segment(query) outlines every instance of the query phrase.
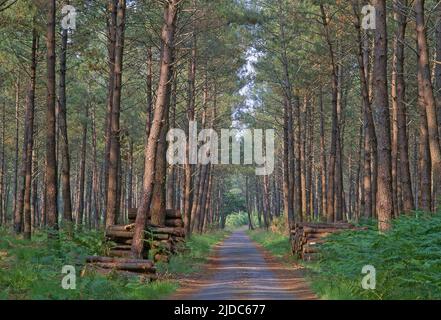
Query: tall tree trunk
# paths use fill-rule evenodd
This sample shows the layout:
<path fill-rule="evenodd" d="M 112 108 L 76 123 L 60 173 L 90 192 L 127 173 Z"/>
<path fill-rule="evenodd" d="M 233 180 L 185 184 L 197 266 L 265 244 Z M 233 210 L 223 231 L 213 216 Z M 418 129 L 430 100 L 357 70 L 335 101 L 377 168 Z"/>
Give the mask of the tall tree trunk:
<path fill-rule="evenodd" d="M 302 206 L 301 208 L 302 212 L 302 216 L 304 219 L 307 218 L 307 188 L 306 167 L 307 169 L 306 160 L 306 130 L 307 124 L 306 111 L 308 107 L 308 99 L 305 95 L 303 101 L 301 108 L 300 119 L 298 124 L 300 132 L 300 159 L 301 173 L 300 177 L 301 181 L 301 200 Z"/>
<path fill-rule="evenodd" d="M 174 41 L 179 0 L 172 0 L 164 4 L 164 23 L 161 34 L 162 44 L 162 49 L 159 82 L 152 124 L 148 141 L 146 157 L 148 160 L 144 169 L 144 188 L 142 198 L 138 207 L 136 222 L 131 250 L 134 257 L 141 258 L 144 246 L 144 231 L 146 224 L 147 216 L 151 203 L 152 196 L 157 149 L 157 142 L 161 132 L 162 122 L 163 117 L 170 99 L 170 84 L 172 76 L 172 65 L 174 61 Z"/>
<path fill-rule="evenodd" d="M 86 103 L 86 116 L 83 125 L 82 136 L 80 165 L 79 178 L 79 186 L 77 196 L 77 215 L 76 224 L 81 227 L 83 223 L 85 205 L 84 202 L 84 195 L 86 175 L 86 158 L 87 144 L 88 110 L 88 106 Z"/>
<path fill-rule="evenodd" d="M 192 180 L 193 170 L 193 166 L 190 162 L 190 129 L 188 126 L 187 134 L 188 139 L 186 146 L 186 162 L 184 166 L 185 171 L 184 194 L 184 221 L 186 237 L 191 237 L 191 229 L 192 221 L 191 223 L 192 200 L 193 194 L 192 190 L 193 186 Z M 193 30 L 192 49 L 189 63 L 188 82 L 187 107 L 187 118 L 189 123 L 195 120 L 195 87 L 196 65 L 196 49 L 197 43 L 195 30 Z"/>
<path fill-rule="evenodd" d="M 107 218 L 107 200 L 109 177 L 109 173 L 110 153 L 112 137 L 111 136 L 111 130 L 113 106 L 113 100 L 115 76 L 115 58 L 116 38 L 117 16 L 117 0 L 108 0 L 107 34 L 108 41 L 107 45 L 109 74 L 106 111 L 105 134 L 105 145 L 103 169 L 104 183 L 104 218 L 106 224 Z"/>
<path fill-rule="evenodd" d="M 151 47 L 147 47 L 147 80 L 146 78 L 147 85 L 147 98 L 146 119 L 146 128 L 145 126 L 146 134 L 146 145 L 148 142 L 148 138 L 150 130 L 151 124 L 152 109 L 153 103 L 152 87 L 153 71 L 153 58 L 152 51 Z"/>
<path fill-rule="evenodd" d="M 165 106 L 166 110 L 164 112 L 162 121 L 163 123 L 158 143 L 157 144 L 157 151 L 155 169 L 155 177 L 152 200 L 151 209 L 150 207 L 151 215 L 151 220 L 153 224 L 158 225 L 164 225 L 166 217 L 166 181 L 167 165 L 166 154 L 167 150 L 166 141 L 166 137 L 168 129 L 168 121 L 169 113 L 168 111 L 169 107 L 169 103 Z M 167 95 L 170 95 L 170 92 L 167 92 Z"/>
<path fill-rule="evenodd" d="M 424 13 L 424 0 L 415 0 L 414 6 L 416 17 L 416 26 L 418 50 L 418 71 L 421 76 L 420 81 L 422 82 L 421 86 L 423 101 L 425 106 L 428 129 L 430 152 L 432 167 L 433 191 L 435 202 L 435 207 L 438 207 L 438 199 L 441 195 L 441 153 L 439 137 L 435 98 L 433 93 L 433 89 L 429 64 L 429 58 L 426 34 L 426 29 Z"/>
<path fill-rule="evenodd" d="M 66 59 L 67 49 L 68 33 L 66 29 L 63 29 L 62 33 L 60 57 L 60 71 L 58 104 L 58 124 L 61 143 L 58 144 L 61 145 L 62 165 L 62 188 L 63 210 L 63 217 L 69 228 L 73 220 L 72 217 L 71 191 L 70 182 L 70 160 L 68 139 L 67 126 L 67 122 L 66 85 Z M 70 4 L 68 0 L 66 4 Z"/>
<path fill-rule="evenodd" d="M 337 142 L 339 133 L 338 124 L 338 112 L 337 108 L 338 86 L 338 76 L 333 45 L 331 40 L 329 26 L 329 22 L 323 5 L 321 3 L 320 7 L 322 16 L 322 21 L 325 31 L 325 36 L 329 49 L 329 53 L 331 61 L 332 73 L 332 123 L 331 144 L 329 153 L 327 197 L 327 222 L 334 222 L 335 218 L 335 179 L 336 154 L 337 152 Z"/>
<path fill-rule="evenodd" d="M 403 207 L 404 213 L 410 213 L 414 208 L 414 202 L 412 188 L 408 149 L 407 125 L 406 114 L 406 109 L 404 67 L 405 55 L 404 49 L 405 43 L 405 35 L 407 23 L 407 18 L 403 11 L 407 6 L 407 0 L 394 0 L 394 18 L 398 23 L 394 41 L 394 72 L 396 79 L 396 91 L 395 96 L 393 93 L 393 101 L 395 101 L 396 107 L 397 132 L 399 160 L 399 179 L 401 183 Z"/>
<path fill-rule="evenodd" d="M 32 160 L 34 140 L 34 120 L 35 98 L 36 76 L 38 42 L 38 35 L 35 26 L 33 30 L 32 49 L 32 56 L 31 75 L 26 104 L 26 119 L 25 123 L 27 132 L 24 144 L 26 144 L 26 154 L 23 165 L 25 168 L 25 174 L 24 203 L 24 239 L 31 239 L 32 228 L 31 209 L 31 198 L 32 176 Z"/>
<path fill-rule="evenodd" d="M 20 96 L 20 80 L 18 74 L 15 84 L 15 145 L 14 168 L 14 186 L 13 193 L 14 191 L 13 206 L 13 223 L 15 226 L 15 219 L 20 217 L 15 216 L 17 204 L 18 186 L 18 174 L 19 140 L 19 118 Z M 15 231 L 17 232 L 21 231 L 16 229 Z M 22 222 L 17 221 L 18 224 Z"/>
<path fill-rule="evenodd" d="M 100 224 L 100 219 L 101 211 L 100 200 L 101 198 L 99 194 L 99 177 L 97 159 L 97 144 L 96 121 L 96 108 L 93 104 L 92 115 L 92 157 L 93 155 L 92 162 L 92 171 L 93 179 L 92 181 L 93 185 L 92 187 L 93 193 L 94 220 L 95 228 L 99 229 L 98 228 Z"/>
<path fill-rule="evenodd" d="M 46 179 L 45 183 L 46 191 L 45 212 L 47 217 L 47 224 L 50 229 L 58 230 L 58 217 L 57 196 L 58 192 L 57 181 L 56 143 L 56 83 L 55 79 L 56 59 L 55 34 L 56 12 L 56 0 L 48 0 L 47 17 L 47 33 L 46 37 L 47 49 L 47 99 L 46 122 L 46 168 L 45 173 Z"/>
<path fill-rule="evenodd" d="M 375 108 L 377 121 L 376 125 L 378 144 L 378 159 L 377 204 L 378 226 L 380 231 L 387 231 L 391 226 L 391 220 L 393 213 L 392 178 L 391 141 L 390 130 L 390 121 L 387 78 L 387 37 L 386 14 L 386 5 L 385 0 L 374 0 L 373 2 L 376 12 L 376 26 L 374 55 L 373 104 Z"/>
<path fill-rule="evenodd" d="M 323 100 L 323 92 L 321 87 L 320 90 L 319 102 L 320 106 L 320 155 L 321 163 L 320 167 L 321 187 L 320 212 L 321 216 L 326 218 L 327 202 L 327 177 L 327 165 L 326 156 L 325 133 L 324 119 Z"/>
<path fill-rule="evenodd" d="M 423 210 L 427 212 L 431 211 L 432 197 L 432 182 L 431 171 L 432 167 L 430 155 L 429 138 L 426 109 L 424 102 L 422 84 L 423 86 L 422 78 L 422 74 L 418 72 L 418 84 L 419 90 L 418 103 L 420 116 L 419 133 L 419 174 L 420 180 L 418 209 Z"/>
<path fill-rule="evenodd" d="M 114 225 L 118 219 L 119 213 L 119 202 L 121 189 L 120 184 L 121 184 L 119 171 L 120 163 L 120 108 L 121 100 L 122 78 L 124 43 L 125 20 L 126 8 L 126 0 L 118 0 L 117 5 L 117 20 L 115 42 L 115 55 L 113 93 L 111 123 L 109 166 L 106 215 L 106 227 Z"/>
<path fill-rule="evenodd" d="M 167 174 L 166 197 L 166 209 L 175 209 L 175 193 L 177 188 L 175 186 L 180 184 L 177 184 L 177 172 L 174 165 L 169 164 L 167 170 Z M 171 103 L 170 105 L 171 111 L 170 115 L 171 117 L 169 125 L 170 128 L 176 128 L 176 122 L 177 90 L 177 74 L 174 68 L 173 81 Z"/>
<path fill-rule="evenodd" d="M 296 121 L 295 134 L 295 150 L 294 154 L 295 162 L 294 187 L 294 207 L 295 217 L 296 221 L 303 221 L 303 217 L 302 210 L 303 206 L 302 201 L 302 195 L 301 172 L 301 135 L 300 120 L 301 122 L 300 110 L 301 106 L 300 105 L 299 97 L 296 95 L 294 98 L 295 104 L 293 110 L 294 114 L 293 117 Z"/>

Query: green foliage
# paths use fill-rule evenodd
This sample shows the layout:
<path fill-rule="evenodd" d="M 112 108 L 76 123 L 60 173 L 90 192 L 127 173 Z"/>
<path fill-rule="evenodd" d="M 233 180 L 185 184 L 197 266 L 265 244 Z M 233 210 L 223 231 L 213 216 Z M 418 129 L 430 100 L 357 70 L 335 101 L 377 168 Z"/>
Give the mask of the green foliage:
<path fill-rule="evenodd" d="M 182 253 L 176 256 L 172 256 L 170 261 L 168 264 L 160 263 L 157 265 L 159 270 L 166 273 L 183 274 L 188 274 L 200 270 L 201 265 L 205 262 L 213 246 L 222 240 L 229 233 L 226 231 L 217 231 L 211 233 L 199 235 L 193 235 L 186 243 L 186 250 Z"/>
<path fill-rule="evenodd" d="M 283 261 L 293 261 L 293 257 L 290 253 L 291 250 L 288 236 L 281 233 L 274 232 L 270 232 L 263 230 L 257 230 L 253 231 L 248 231 L 248 234 L 252 240 L 258 243 L 275 256 L 279 258 L 283 258 Z"/>
<path fill-rule="evenodd" d="M 321 246 L 321 259 L 316 263 L 306 264 L 309 269 L 313 288 L 322 298 L 331 299 L 441 299 L 441 216 L 424 215 L 419 213 L 414 216 L 403 216 L 394 221 L 393 229 L 385 234 L 380 234 L 374 226 L 365 231 L 352 231 L 330 236 L 327 242 Z M 360 284 L 364 275 L 360 272 L 365 265 L 373 265 L 376 269 L 376 290 L 364 290 Z"/>
<path fill-rule="evenodd" d="M 83 268 L 85 255 L 104 254 L 108 249 L 104 241 L 103 232 L 95 231 L 77 231 L 71 239 L 66 233 L 61 232 L 58 240 L 49 240 L 44 232 L 37 232 L 31 241 L 27 241 L 10 234 L 6 230 L 0 229 L 0 283 L 0 299 L 57 299 L 61 300 L 70 299 L 158 299 L 172 293 L 177 287 L 176 283 L 169 281 L 159 281 L 152 283 L 144 283 L 137 277 L 127 277 L 114 274 L 107 276 L 91 273 L 80 277 L 80 272 Z M 61 281 L 64 276 L 61 272 L 63 265 L 72 265 L 76 267 L 76 290 L 64 290 L 61 286 Z"/>
<path fill-rule="evenodd" d="M 237 212 L 229 214 L 226 219 L 226 227 L 229 229 L 235 229 L 244 226 L 248 226 L 249 222 L 248 215 L 246 212 L 239 211 L 241 212 Z M 251 218 L 253 226 L 257 226 L 258 224 L 257 215 L 258 214 L 254 213 L 251 216 Z"/>

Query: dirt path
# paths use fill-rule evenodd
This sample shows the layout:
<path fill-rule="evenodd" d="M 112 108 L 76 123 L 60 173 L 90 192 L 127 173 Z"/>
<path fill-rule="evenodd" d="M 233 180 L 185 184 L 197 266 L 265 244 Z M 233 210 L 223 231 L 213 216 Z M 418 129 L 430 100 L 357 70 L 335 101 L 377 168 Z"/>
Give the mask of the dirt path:
<path fill-rule="evenodd" d="M 302 269 L 286 266 L 278 262 L 266 252 L 257 244 L 252 241 L 244 231 L 240 230 L 234 232 L 220 244 L 216 248 L 214 253 L 201 273 L 194 278 L 183 280 L 182 286 L 171 299 L 204 300 L 234 300 L 239 299 L 262 300 L 282 300 L 317 299 L 309 289 L 302 275 Z"/>

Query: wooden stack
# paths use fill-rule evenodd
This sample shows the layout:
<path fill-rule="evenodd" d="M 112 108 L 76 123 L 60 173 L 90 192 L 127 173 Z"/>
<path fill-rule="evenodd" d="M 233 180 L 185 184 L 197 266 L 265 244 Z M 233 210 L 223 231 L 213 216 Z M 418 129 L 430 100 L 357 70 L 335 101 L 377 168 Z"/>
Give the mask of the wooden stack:
<path fill-rule="evenodd" d="M 109 227 L 106 231 L 106 237 L 108 241 L 111 241 L 116 244 L 110 248 L 109 256 L 112 257 L 128 258 L 131 254 L 131 246 L 134 233 L 135 224 L 132 223 L 127 225 L 117 225 Z M 148 247 L 144 247 L 143 257 L 148 259 Z"/>
<path fill-rule="evenodd" d="M 147 232 L 147 238 L 155 262 L 159 261 L 168 263 L 171 255 L 176 254 L 182 251 L 185 247 L 185 235 L 184 228 L 180 227 L 165 227 L 149 225 Z"/>
<path fill-rule="evenodd" d="M 291 244 L 293 255 L 305 261 L 315 260 L 318 255 L 318 245 L 326 241 L 326 237 L 332 234 L 347 230 L 357 229 L 354 225 L 347 223 L 295 223 L 291 230 L 290 235 Z"/>
<path fill-rule="evenodd" d="M 131 275 L 137 276 L 142 275 L 144 279 L 148 279 L 151 280 L 156 279 L 156 270 L 152 261 L 149 260 L 131 259 L 110 257 L 90 256 L 86 258 L 87 266 L 91 269 L 102 274 L 108 274 L 112 272 L 116 271 L 120 274 Z"/>
<path fill-rule="evenodd" d="M 166 214 L 165 227 L 175 227 L 182 228 L 184 227 L 184 223 L 181 214 L 179 210 L 166 210 Z M 133 208 L 128 210 L 128 219 L 129 223 L 135 223 L 137 212 L 137 208 Z M 150 224 L 151 222 L 150 215 L 148 215 L 147 220 L 148 218 L 147 223 Z"/>
<path fill-rule="evenodd" d="M 146 239 L 148 244 L 147 250 L 152 250 L 152 254 L 155 262 L 159 261 L 164 262 L 169 262 L 170 256 L 183 250 L 185 246 L 185 240 L 184 223 L 181 214 L 179 210 L 166 210 L 166 215 L 165 226 L 159 226 L 151 224 L 150 216 L 148 216 L 148 223 Z M 134 224 L 136 217 L 137 209 L 129 209 L 128 216 L 129 222 Z"/>

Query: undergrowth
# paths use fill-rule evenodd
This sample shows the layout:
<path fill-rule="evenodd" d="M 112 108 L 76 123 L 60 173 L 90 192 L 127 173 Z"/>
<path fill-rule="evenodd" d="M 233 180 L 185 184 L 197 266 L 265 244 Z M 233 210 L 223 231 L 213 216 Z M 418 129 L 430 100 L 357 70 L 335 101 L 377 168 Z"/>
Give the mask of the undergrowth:
<path fill-rule="evenodd" d="M 112 274 L 107 276 L 91 273 L 81 276 L 81 272 L 84 265 L 84 257 L 88 255 L 103 255 L 108 248 L 102 232 L 94 231 L 77 231 L 73 237 L 69 237 L 65 232 L 60 232 L 58 239 L 49 240 L 45 232 L 37 232 L 31 241 L 24 240 L 12 234 L 4 229 L 0 229 L 0 299 L 54 299 L 58 300 L 77 299 L 157 299 L 172 293 L 177 287 L 176 283 L 169 281 L 159 281 L 147 284 L 139 281 L 138 277 L 129 278 L 116 274 Z M 61 287 L 62 278 L 67 274 L 62 274 L 61 270 L 64 265 L 71 265 L 76 267 L 76 290 L 66 290 Z"/>
<path fill-rule="evenodd" d="M 374 223 L 370 222 L 368 230 L 358 231 L 350 231 L 330 236 L 325 244 L 321 245 L 321 254 L 318 262 L 305 264 L 310 271 L 309 277 L 312 282 L 312 287 L 322 298 L 329 299 L 441 299 L 441 216 L 417 213 L 412 216 L 403 216 L 393 222 L 392 230 L 384 234 L 379 233 Z M 361 283 L 364 276 L 361 269 L 366 265 L 373 265 L 376 270 L 376 287 L 373 291 L 363 289 Z"/>

